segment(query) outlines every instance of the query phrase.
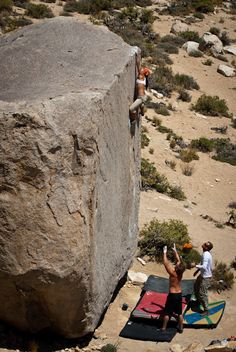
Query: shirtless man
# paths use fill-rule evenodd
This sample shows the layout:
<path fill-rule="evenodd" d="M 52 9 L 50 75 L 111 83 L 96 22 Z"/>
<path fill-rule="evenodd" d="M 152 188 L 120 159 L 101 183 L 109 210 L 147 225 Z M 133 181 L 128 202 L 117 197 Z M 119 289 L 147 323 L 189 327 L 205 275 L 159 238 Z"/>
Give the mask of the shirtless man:
<path fill-rule="evenodd" d="M 164 246 L 163 251 L 163 263 L 165 268 L 169 275 L 169 292 L 165 306 L 164 310 L 163 325 L 161 330 L 165 332 L 170 316 L 175 312 L 178 316 L 178 324 L 177 329 L 179 333 L 183 333 L 183 326 L 182 303 L 182 295 L 181 282 L 183 273 L 185 270 L 185 265 L 181 261 L 176 248 L 175 243 L 173 247 L 176 263 L 174 267 L 167 258 L 167 246 Z"/>

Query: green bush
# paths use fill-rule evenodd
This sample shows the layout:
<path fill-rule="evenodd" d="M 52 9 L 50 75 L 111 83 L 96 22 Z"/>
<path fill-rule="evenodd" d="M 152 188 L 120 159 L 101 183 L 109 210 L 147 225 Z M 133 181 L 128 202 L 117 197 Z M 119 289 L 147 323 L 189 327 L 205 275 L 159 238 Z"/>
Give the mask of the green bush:
<path fill-rule="evenodd" d="M 198 160 L 199 158 L 199 156 L 197 155 L 195 150 L 193 149 L 182 149 L 179 154 L 179 158 L 184 162 L 188 163 L 194 160 Z"/>
<path fill-rule="evenodd" d="M 198 90 L 199 89 L 199 85 L 197 83 L 194 79 L 193 77 L 183 74 L 181 74 L 177 73 L 174 77 L 174 82 L 176 86 L 179 86 L 185 89 L 189 90 L 194 89 Z"/>
<path fill-rule="evenodd" d="M 205 16 L 203 16 L 205 15 L 200 12 L 196 12 L 192 15 L 195 17 L 199 19 L 202 19 L 203 20 Z"/>
<path fill-rule="evenodd" d="M 208 96 L 204 94 L 197 100 L 197 101 L 195 105 L 192 106 L 192 109 L 198 112 L 208 116 L 220 116 L 231 117 L 228 110 L 229 110 L 225 100 L 223 99 L 219 99 L 219 97 L 217 96 Z"/>
<path fill-rule="evenodd" d="M 181 186 L 169 186 L 169 188 L 168 195 L 172 198 L 176 199 L 180 201 L 182 201 L 186 199 L 186 195 L 185 197 L 184 191 L 183 191 Z"/>
<path fill-rule="evenodd" d="M 37 4 L 29 3 L 27 6 L 27 8 L 26 15 L 37 19 L 46 18 L 50 18 L 54 17 L 54 16 L 51 10 L 47 5 L 43 4 Z"/>
<path fill-rule="evenodd" d="M 143 229 L 140 232 L 140 236 L 141 238 L 139 242 L 140 256 L 148 255 L 151 259 L 155 259 L 158 263 L 162 261 L 163 253 L 163 246 L 166 245 L 170 249 L 175 242 L 180 255 L 181 255 L 180 248 L 186 243 L 190 242 L 190 238 L 188 234 L 187 224 L 186 226 L 182 221 L 172 219 L 168 221 L 161 222 L 157 219 L 153 219 L 149 224 L 145 224 Z M 172 251 L 168 251 L 168 255 L 171 255 L 170 259 L 174 260 Z"/>
<path fill-rule="evenodd" d="M 185 102 L 189 102 L 191 101 L 191 97 L 190 95 L 186 90 L 182 89 L 179 91 L 179 94 L 178 99 L 183 101 Z"/>
<path fill-rule="evenodd" d="M 101 352 L 117 352 L 118 350 L 118 346 L 113 344 L 109 344 L 111 343 L 107 344 L 101 348 Z"/>
<path fill-rule="evenodd" d="M 169 43 L 161 42 L 157 44 L 157 48 L 164 51 L 165 52 L 169 54 L 178 54 L 179 51 L 177 46 L 174 45 Z"/>
<path fill-rule="evenodd" d="M 235 128 L 236 128 L 236 118 L 232 118 L 232 127 Z"/>
<path fill-rule="evenodd" d="M 188 31 L 190 30 L 182 32 L 179 35 L 186 41 L 192 41 L 200 43 L 201 39 L 199 36 L 198 32 L 194 31 Z"/>
<path fill-rule="evenodd" d="M 235 256 L 234 260 L 231 261 L 230 266 L 232 268 L 235 270 L 236 270 L 236 258 Z"/>
<path fill-rule="evenodd" d="M 212 290 L 228 290 L 232 288 L 234 283 L 234 275 L 232 271 L 230 270 L 230 266 L 228 266 L 225 263 L 216 261 L 215 263 L 215 267 L 213 271 L 213 275 L 211 287 Z"/>
<path fill-rule="evenodd" d="M 231 143 L 229 139 L 214 139 L 214 146 L 216 153 L 216 155 L 212 156 L 212 158 L 219 161 L 228 163 L 232 165 L 236 165 L 236 144 Z"/>
<path fill-rule="evenodd" d="M 208 59 L 203 62 L 202 63 L 207 66 L 211 66 L 213 62 L 211 59 Z"/>
<path fill-rule="evenodd" d="M 214 140 L 203 137 L 200 138 L 195 140 L 192 140 L 190 144 L 191 148 L 197 149 L 198 150 L 202 152 L 211 152 L 214 148 Z"/>
<path fill-rule="evenodd" d="M 182 47 L 182 46 L 185 42 L 185 41 L 182 37 L 178 36 L 170 35 L 166 35 L 161 38 L 161 43 L 167 43 L 177 47 Z"/>
<path fill-rule="evenodd" d="M 199 58 L 197 57 L 202 57 L 203 55 L 202 51 L 198 50 L 196 50 L 191 52 L 190 51 L 189 56 Z"/>
<path fill-rule="evenodd" d="M 209 32 L 219 37 L 220 33 L 220 29 L 216 27 L 211 27 L 209 30 Z"/>
<path fill-rule="evenodd" d="M 214 11 L 214 1 L 210 0 L 193 0 L 192 3 L 192 5 L 195 10 L 195 11 L 203 13 L 209 13 Z"/>
<path fill-rule="evenodd" d="M 13 18 L 9 17 L 5 17 L 4 20 L 3 24 L 4 32 L 9 32 L 14 30 L 20 27 L 26 26 L 33 23 L 32 22 L 32 21 L 23 17 Z"/>
<path fill-rule="evenodd" d="M 186 199 L 186 198 L 183 191 L 182 191 L 181 187 L 177 186 L 171 186 L 165 176 L 158 173 L 155 166 L 154 167 L 154 163 L 150 163 L 149 160 L 142 158 L 141 161 L 141 181 L 142 189 L 144 190 L 151 189 L 149 188 L 156 190 L 157 192 L 166 194 L 173 198 L 180 200 L 182 200 Z"/>
<path fill-rule="evenodd" d="M 168 187 L 169 185 L 167 180 L 165 176 L 158 173 L 155 166 L 154 167 L 154 163 L 150 163 L 149 160 L 142 158 L 141 161 L 141 181 L 142 189 L 145 190 L 151 188 L 156 190 L 161 193 L 165 193 L 168 191 Z"/>
<path fill-rule="evenodd" d="M 158 107 L 160 108 L 155 109 L 155 112 L 158 114 L 165 116 L 169 116 L 170 114 L 169 109 L 168 111 L 167 107 L 163 106 Z"/>
<path fill-rule="evenodd" d="M 141 132 L 141 147 L 142 149 L 149 145 L 150 141 L 150 140 L 144 132 Z"/>
<path fill-rule="evenodd" d="M 231 39 L 229 37 L 227 32 L 225 31 L 223 31 L 220 37 L 221 43 L 222 41 L 223 46 L 227 46 L 231 44 Z"/>
<path fill-rule="evenodd" d="M 173 131 L 169 128 L 165 126 L 161 125 L 159 125 L 156 129 L 161 133 L 172 133 Z"/>
<path fill-rule="evenodd" d="M 5 11 L 11 11 L 12 9 L 12 1 L 10 0 L 0 0 L 0 12 Z"/>
<path fill-rule="evenodd" d="M 182 172 L 185 176 L 191 176 L 193 174 L 194 166 L 188 164 L 184 164 L 181 166 Z"/>
<path fill-rule="evenodd" d="M 152 10 L 148 9 L 142 9 L 140 13 L 139 19 L 141 24 L 152 24 L 154 22 L 155 18 Z"/>
<path fill-rule="evenodd" d="M 185 264 L 187 269 L 191 269 L 192 268 L 192 264 L 196 264 L 195 265 L 201 262 L 201 255 L 196 249 L 192 248 L 191 250 L 187 251 L 182 251 L 181 255 L 182 257 L 182 259 Z"/>

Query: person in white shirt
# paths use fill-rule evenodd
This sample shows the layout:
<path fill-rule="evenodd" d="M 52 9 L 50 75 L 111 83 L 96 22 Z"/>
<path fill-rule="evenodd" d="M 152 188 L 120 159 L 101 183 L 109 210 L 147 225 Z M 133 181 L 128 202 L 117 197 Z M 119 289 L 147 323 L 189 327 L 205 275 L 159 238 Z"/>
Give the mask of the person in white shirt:
<path fill-rule="evenodd" d="M 212 272 L 213 263 L 212 256 L 210 252 L 213 247 L 213 245 L 210 241 L 206 241 L 208 242 L 203 243 L 202 247 L 203 251 L 201 262 L 201 264 L 196 265 L 197 270 L 195 271 L 193 275 L 195 276 L 199 273 L 194 285 L 194 291 L 197 301 L 199 305 L 201 304 L 203 308 L 203 311 L 201 311 L 202 316 L 203 315 L 207 315 L 209 314 L 208 307 L 208 290 L 211 284 Z"/>

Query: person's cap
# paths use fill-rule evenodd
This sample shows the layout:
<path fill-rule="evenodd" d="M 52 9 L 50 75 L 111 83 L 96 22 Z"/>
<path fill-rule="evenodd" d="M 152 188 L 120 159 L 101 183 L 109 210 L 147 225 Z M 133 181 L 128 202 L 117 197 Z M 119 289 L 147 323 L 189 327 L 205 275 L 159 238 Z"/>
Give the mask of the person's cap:
<path fill-rule="evenodd" d="M 148 76 L 149 75 L 153 72 L 152 71 L 146 67 L 144 67 L 143 70 L 144 75 Z"/>

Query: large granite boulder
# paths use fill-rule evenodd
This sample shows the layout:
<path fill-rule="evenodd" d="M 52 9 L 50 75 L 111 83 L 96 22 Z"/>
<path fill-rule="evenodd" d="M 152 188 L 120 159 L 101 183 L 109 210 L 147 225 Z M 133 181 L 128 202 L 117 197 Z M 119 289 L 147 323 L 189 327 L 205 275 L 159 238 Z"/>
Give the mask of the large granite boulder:
<path fill-rule="evenodd" d="M 136 247 L 139 194 L 139 163 L 140 159 L 138 125 L 134 134 L 130 133 L 128 124 L 129 106 L 133 99 L 135 80 L 135 51 L 119 37 L 104 27 L 81 23 L 72 18 L 60 17 L 16 31 L 0 38 L 0 205 L 0 319 L 27 331 L 35 332 L 47 327 L 67 337 L 77 337 L 93 331 L 109 302 L 118 282 L 127 271 Z"/>

